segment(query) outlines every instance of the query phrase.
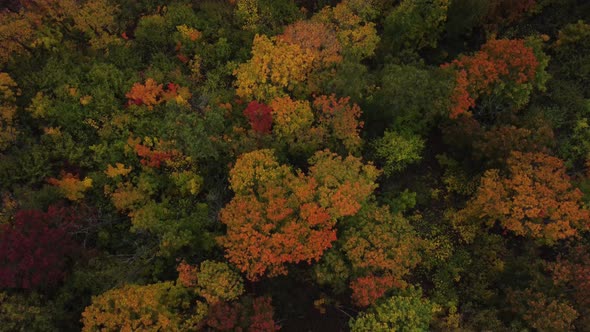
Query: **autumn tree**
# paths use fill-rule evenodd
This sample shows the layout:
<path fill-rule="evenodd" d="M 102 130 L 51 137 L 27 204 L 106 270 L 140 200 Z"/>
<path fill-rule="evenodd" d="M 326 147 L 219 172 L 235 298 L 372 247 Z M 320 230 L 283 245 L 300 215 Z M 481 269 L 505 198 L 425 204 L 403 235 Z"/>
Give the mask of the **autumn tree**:
<path fill-rule="evenodd" d="M 341 141 L 347 151 L 354 152 L 358 150 L 362 144 L 362 140 L 360 137 L 360 130 L 363 126 L 363 122 L 359 120 L 361 113 L 360 107 L 355 104 L 350 105 L 350 98 L 338 98 L 333 94 L 329 96 L 322 95 L 318 97 L 313 101 L 313 105 L 319 114 L 319 122 L 321 127 L 325 128 L 328 133 L 328 137 Z"/>
<path fill-rule="evenodd" d="M 159 255 L 168 256 L 183 248 L 210 247 L 212 239 L 207 237 L 204 228 L 208 219 L 206 205 L 197 200 L 197 195 L 202 191 L 203 177 L 198 174 L 196 165 L 193 160 L 178 151 L 172 142 L 150 137 L 138 138 L 130 137 L 125 146 L 128 155 L 135 157 L 135 168 L 121 163 L 115 163 L 115 167 L 109 164 L 104 171 L 108 178 L 108 182 L 104 187 L 104 193 L 109 198 L 117 211 L 131 217 L 132 232 L 148 232 L 159 239 Z M 175 213 L 176 209 L 181 209 L 182 213 Z"/>
<path fill-rule="evenodd" d="M 579 315 L 573 307 L 567 302 L 552 298 L 542 293 L 533 291 L 532 289 L 527 289 L 523 291 L 513 291 L 509 292 L 508 297 L 512 311 L 520 315 L 527 325 L 534 329 L 541 331 L 568 331 L 573 329 L 573 323 Z"/>
<path fill-rule="evenodd" d="M 286 27 L 284 33 L 278 37 L 289 43 L 300 46 L 303 49 L 311 51 L 313 56 L 312 70 L 308 76 L 306 84 L 309 92 L 321 91 L 329 80 L 334 78 L 336 74 L 335 68 L 339 68 L 339 65 L 343 62 L 342 46 L 336 35 L 336 27 L 330 24 L 324 22 L 309 20 L 299 21 Z"/>
<path fill-rule="evenodd" d="M 364 124 L 361 120 L 361 108 L 356 104 L 350 102 L 350 98 L 339 98 L 333 94 L 328 96 L 324 95 L 315 96 L 312 102 L 308 100 L 298 100 L 287 96 L 274 98 L 268 105 L 255 101 L 250 102 L 246 107 L 243 112 L 250 125 L 245 128 L 234 125 L 232 134 L 224 137 L 231 145 L 236 155 L 262 148 L 270 147 L 274 148 L 279 156 L 285 155 L 303 161 L 320 149 L 327 149 L 344 155 L 349 153 L 357 155 L 360 151 L 363 141 L 360 136 L 361 130 Z"/>
<path fill-rule="evenodd" d="M 207 303 L 211 304 L 215 304 L 221 301 L 226 302 L 238 299 L 244 292 L 244 286 L 241 276 L 230 267 L 227 263 L 210 261 L 204 261 L 198 267 L 194 267 L 182 261 L 177 268 L 179 275 L 178 280 L 184 287 L 193 288 L 198 295 L 204 298 Z"/>
<path fill-rule="evenodd" d="M 70 233 L 76 228 L 77 217 L 73 210 L 64 208 L 51 207 L 45 212 L 34 210 L 23 210 L 16 213 L 14 221 L 0 226 L 0 288 L 11 288 L 34 289 L 54 286 L 63 280 L 67 271 L 68 262 L 75 256 L 76 244 Z"/>
<path fill-rule="evenodd" d="M 91 305 L 87 307 L 82 314 L 83 331 L 109 330 L 133 331 L 140 330 L 179 331 L 180 317 L 166 304 L 166 295 L 174 285 L 170 282 L 164 282 L 145 286 L 135 285 L 126 285 L 121 288 L 113 289 L 93 298 Z"/>
<path fill-rule="evenodd" d="M 305 100 L 294 100 L 287 96 L 285 97 L 276 97 L 270 104 L 273 120 L 273 132 L 277 137 L 277 138 L 285 140 L 291 143 L 301 139 L 306 136 L 306 133 L 310 132 L 315 121 L 315 115 L 312 110 L 310 102 Z"/>
<path fill-rule="evenodd" d="M 336 36 L 342 48 L 342 55 L 350 60 L 357 61 L 373 56 L 380 39 L 377 33 L 375 23 L 366 20 L 353 11 L 353 3 L 349 1 L 343 1 L 333 7 L 327 6 L 322 9 L 311 18 L 312 21 L 322 22 L 333 29 L 336 32 Z"/>
<path fill-rule="evenodd" d="M 334 27 L 322 22 L 310 21 L 299 21 L 286 27 L 284 33 L 278 37 L 289 43 L 299 45 L 302 49 L 311 50 L 314 55 L 314 60 L 321 62 L 315 66 L 323 67 L 328 66 L 342 61 L 342 48 L 335 32 Z"/>
<path fill-rule="evenodd" d="M 53 185 L 59 188 L 63 196 L 72 201 L 77 201 L 81 200 L 84 196 L 84 192 L 92 187 L 92 179 L 87 177 L 83 179 L 79 179 L 79 177 L 71 173 L 67 173 L 63 172 L 61 176 L 61 179 L 51 178 L 47 180 L 49 184 Z"/>
<path fill-rule="evenodd" d="M 197 296 L 196 305 L 188 315 L 183 328 L 200 330 L 208 328 L 223 331 L 246 329 L 260 331 L 275 331 L 279 328 L 273 317 L 273 308 L 269 297 L 258 297 L 254 298 L 249 295 L 242 295 L 245 291 L 242 278 L 234 269 L 224 262 L 204 261 L 198 266 L 192 266 L 182 261 L 177 268 L 179 273 L 178 282 Z"/>
<path fill-rule="evenodd" d="M 241 277 L 227 263 L 204 261 L 197 268 L 182 261 L 178 267 L 179 276 L 177 282 L 162 282 L 146 285 L 128 285 L 108 291 L 92 299 L 92 304 L 82 313 L 83 331 L 106 330 L 150 330 L 173 331 L 200 330 L 210 328 L 225 331 L 241 327 L 259 331 L 274 331 L 278 329 L 273 319 L 273 310 L 270 298 L 260 297 L 241 296 L 244 291 Z"/>
<path fill-rule="evenodd" d="M 267 103 L 275 97 L 284 95 L 288 92 L 295 90 L 298 84 L 302 84 L 307 78 L 313 67 L 314 56 L 313 51 L 295 44 L 291 44 L 280 38 L 274 37 L 270 38 L 263 35 L 256 35 L 252 47 L 252 58 L 247 62 L 242 64 L 235 70 L 237 95 L 245 99 L 254 99 Z"/>
<path fill-rule="evenodd" d="M 420 252 L 423 246 L 422 242 L 418 237 L 406 218 L 399 214 L 393 214 L 387 206 L 379 206 L 374 203 L 370 203 L 364 207 L 354 216 L 344 219 L 339 225 L 342 235 L 314 269 L 316 279 L 319 283 L 332 286 L 337 292 L 341 292 L 349 286 L 352 291 L 352 301 L 359 306 L 368 306 L 386 294 L 389 290 L 406 287 L 407 283 L 403 279 L 421 260 Z"/>
<path fill-rule="evenodd" d="M 228 259 L 252 280 L 256 280 L 265 275 L 273 276 L 287 273 L 287 263 L 310 262 L 317 261 L 336 238 L 335 226 L 338 219 L 347 216 L 354 215 L 361 207 L 361 203 L 369 197 L 376 186 L 374 182 L 379 172 L 371 165 L 363 165 L 359 159 L 350 156 L 344 159 L 328 151 L 317 152 L 310 160 L 310 168 L 307 175 L 299 171 L 295 174 L 288 166 L 279 164 L 271 150 L 259 150 L 240 156 L 230 172 L 230 185 L 236 196 L 221 210 L 220 220 L 227 225 L 227 235 L 220 237 L 219 242 L 225 247 Z"/>
<path fill-rule="evenodd" d="M 21 93 L 17 86 L 16 82 L 6 73 L 0 71 L 0 151 L 6 149 L 16 139 L 17 131 L 15 127 L 15 117 L 17 109 L 15 104 L 17 96 Z"/>
<path fill-rule="evenodd" d="M 251 101 L 248 105 L 244 110 L 244 114 L 247 118 L 253 130 L 258 133 L 265 134 L 270 132 L 273 120 L 272 117 L 272 109 L 264 104 L 259 103 L 255 101 Z"/>
<path fill-rule="evenodd" d="M 539 52 L 534 50 L 525 40 L 519 39 L 512 40 L 504 39 L 492 39 L 482 46 L 480 51 L 471 56 L 464 55 L 450 63 L 444 64 L 442 68 L 450 68 L 456 72 L 456 85 L 451 97 L 453 105 L 450 111 L 450 117 L 455 118 L 462 114 L 470 114 L 470 109 L 474 108 L 479 97 L 492 94 L 502 96 L 507 96 L 514 104 L 516 108 L 521 108 L 527 101 L 534 86 L 540 87 L 544 82 L 537 81 L 544 76 L 542 73 L 547 64 L 547 59 Z"/>
<path fill-rule="evenodd" d="M 296 155 L 300 153 L 307 157 L 322 147 L 344 153 L 357 153 L 360 149 L 362 142 L 360 132 L 364 124 L 360 119 L 361 111 L 358 105 L 350 102 L 350 98 L 338 98 L 334 95 L 327 96 L 321 95 L 314 98 L 312 103 L 306 100 L 294 100 L 289 97 L 276 97 L 270 104 L 273 121 L 272 135 L 276 138 L 277 147 L 286 146 L 287 150 Z"/>
<path fill-rule="evenodd" d="M 174 101 L 180 105 L 188 105 L 188 100 L 191 96 L 190 92 L 186 88 L 182 88 L 174 83 L 168 83 L 164 89 L 163 84 L 159 84 L 149 77 L 144 84 L 139 83 L 135 83 L 126 95 L 128 101 L 128 105 L 134 104 L 137 105 L 146 105 L 149 110 L 152 110 L 155 106 L 168 101 Z"/>
<path fill-rule="evenodd" d="M 466 208 L 458 213 L 456 217 L 458 223 L 471 223 L 474 219 L 483 221 L 488 227 L 492 227 L 497 222 L 503 228 L 519 236 L 526 236 L 551 244 L 558 240 L 577 236 L 578 232 L 588 229 L 590 216 L 581 204 L 582 194 L 580 190 L 573 187 L 567 174 L 563 163 L 560 159 L 541 153 L 531 153 L 513 152 L 507 162 L 507 172 L 494 169 L 486 171 L 481 179 L 481 183 L 474 198 L 467 204 Z"/>

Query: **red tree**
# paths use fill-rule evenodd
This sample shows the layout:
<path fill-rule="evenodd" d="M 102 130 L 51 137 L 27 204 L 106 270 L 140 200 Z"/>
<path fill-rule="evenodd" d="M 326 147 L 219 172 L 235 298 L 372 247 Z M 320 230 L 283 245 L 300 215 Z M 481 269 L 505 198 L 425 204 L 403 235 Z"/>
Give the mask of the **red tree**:
<path fill-rule="evenodd" d="M 276 331 L 280 329 L 273 319 L 274 311 L 270 298 L 266 297 L 259 297 L 252 299 L 245 297 L 242 301 L 229 303 L 225 302 L 221 302 L 211 307 L 205 320 L 205 325 L 219 331 L 254 331 L 267 332 Z"/>
<path fill-rule="evenodd" d="M 17 213 L 14 222 L 0 226 L 0 288 L 16 288 L 29 289 L 54 285 L 64 279 L 67 260 L 72 257 L 76 245 L 69 232 L 74 228 L 77 218 L 71 209 L 50 207 L 47 212 L 32 210 L 24 210 Z"/>
<path fill-rule="evenodd" d="M 253 130 L 259 133 L 265 134 L 270 133 L 271 128 L 272 124 L 272 109 L 266 105 L 255 101 L 251 101 L 248 105 L 244 111 L 244 115 L 248 118 L 250 124 Z"/>

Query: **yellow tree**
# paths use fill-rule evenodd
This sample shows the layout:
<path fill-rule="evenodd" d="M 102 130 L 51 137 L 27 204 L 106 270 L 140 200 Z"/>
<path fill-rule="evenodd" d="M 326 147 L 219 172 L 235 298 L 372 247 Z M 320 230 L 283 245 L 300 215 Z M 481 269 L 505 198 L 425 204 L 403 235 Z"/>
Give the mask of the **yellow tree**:
<path fill-rule="evenodd" d="M 166 295 L 174 285 L 170 282 L 164 282 L 145 286 L 135 285 L 127 285 L 121 288 L 110 290 L 92 299 L 92 304 L 86 308 L 82 314 L 83 332 L 98 331 L 179 331 L 180 317 L 172 311 L 165 301 Z"/>
<path fill-rule="evenodd" d="M 235 71 L 237 93 L 239 97 L 249 100 L 255 99 L 260 101 L 267 102 L 278 96 L 283 96 L 288 92 L 296 89 L 297 85 L 303 83 L 307 78 L 313 67 L 314 55 L 310 49 L 306 49 L 296 44 L 291 44 L 280 38 L 275 37 L 269 38 L 264 35 L 256 35 L 252 47 L 252 58 L 247 62 L 240 65 Z"/>
<path fill-rule="evenodd" d="M 60 188 L 61 193 L 68 199 L 72 201 L 77 201 L 81 200 L 84 196 L 84 192 L 92 187 L 92 179 L 87 177 L 81 180 L 76 175 L 69 173 L 62 173 L 61 179 L 52 178 L 48 179 L 48 183 Z"/>
<path fill-rule="evenodd" d="M 89 39 L 90 46 L 95 49 L 105 49 L 111 44 L 119 43 L 123 41 L 117 34 L 118 27 L 116 23 L 116 16 L 119 11 L 118 6 L 105 0 L 91 0 L 86 2 L 77 10 L 73 14 L 74 27 L 84 33 Z"/>
<path fill-rule="evenodd" d="M 182 262 L 177 269 L 179 273 L 178 281 L 185 287 L 194 289 L 197 294 L 205 299 L 208 304 L 215 304 L 221 301 L 230 301 L 238 299 L 244 292 L 243 280 L 239 274 L 230 267 L 227 263 L 221 262 L 216 262 L 207 260 L 201 263 L 198 268 Z"/>
<path fill-rule="evenodd" d="M 278 37 L 289 43 L 300 46 L 301 48 L 312 52 L 314 61 L 312 65 L 313 69 L 308 76 L 307 81 L 307 87 L 308 91 L 313 92 L 320 91 L 325 82 L 336 75 L 336 71 L 332 69 L 343 61 L 342 50 L 342 46 L 336 35 L 335 27 L 324 22 L 308 20 L 299 21 L 286 27 L 284 33 Z"/>
<path fill-rule="evenodd" d="M 7 73 L 0 72 L 0 151 L 6 149 L 16 138 L 17 131 L 14 127 L 14 119 L 17 109 L 15 104 L 16 98 L 20 93 L 16 83 Z"/>
<path fill-rule="evenodd" d="M 23 12 L 15 13 L 4 10 L 0 12 L 0 66 L 7 62 L 13 54 L 18 55 L 28 53 L 31 48 L 31 44 L 35 36 L 35 30 L 36 26 L 30 16 L 30 15 Z"/>
<path fill-rule="evenodd" d="M 309 101 L 292 100 L 289 96 L 284 97 L 276 97 L 269 105 L 272 110 L 273 132 L 276 136 L 282 139 L 294 140 L 295 136 L 300 135 L 310 130 L 314 122 L 314 116 Z"/>
<path fill-rule="evenodd" d="M 337 39 L 340 43 L 344 55 L 355 59 L 363 59 L 374 55 L 375 50 L 380 40 L 374 23 L 366 21 L 355 13 L 348 2 L 342 2 L 334 7 L 326 7 L 312 17 L 312 21 L 323 22 L 336 32 Z"/>

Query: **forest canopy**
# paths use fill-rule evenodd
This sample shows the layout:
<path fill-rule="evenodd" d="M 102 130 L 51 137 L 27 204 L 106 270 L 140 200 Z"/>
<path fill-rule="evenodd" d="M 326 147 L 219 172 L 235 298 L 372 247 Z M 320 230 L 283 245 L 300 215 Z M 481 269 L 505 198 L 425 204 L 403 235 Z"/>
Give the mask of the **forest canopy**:
<path fill-rule="evenodd" d="M 582 0 L 7 0 L 0 2 L 0 331 L 586 331 L 590 325 L 590 2 Z"/>

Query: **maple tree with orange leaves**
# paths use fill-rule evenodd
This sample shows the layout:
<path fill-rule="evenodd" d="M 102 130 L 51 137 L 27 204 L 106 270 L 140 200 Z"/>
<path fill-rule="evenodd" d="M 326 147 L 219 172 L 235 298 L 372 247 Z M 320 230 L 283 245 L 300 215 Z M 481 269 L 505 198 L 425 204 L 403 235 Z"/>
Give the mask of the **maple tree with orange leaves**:
<path fill-rule="evenodd" d="M 371 195 L 376 186 L 374 181 L 379 173 L 372 165 L 363 165 L 359 159 L 352 157 L 343 159 L 328 151 L 319 152 L 310 160 L 311 166 L 307 175 L 300 172 L 294 173 L 289 167 L 279 164 L 271 150 L 258 150 L 241 156 L 230 172 L 230 183 L 236 195 L 223 209 L 220 214 L 220 220 L 228 226 L 227 235 L 219 238 L 219 242 L 225 247 L 228 259 L 252 280 L 257 280 L 264 275 L 274 276 L 287 273 L 286 263 L 310 262 L 317 261 L 336 238 L 335 226 L 338 218 L 354 214 L 361 208 L 361 203 Z"/>
<path fill-rule="evenodd" d="M 442 68 L 452 68 L 456 73 L 456 85 L 451 97 L 453 104 L 449 117 L 455 118 L 462 114 L 469 114 L 469 110 L 474 107 L 479 96 L 490 93 L 495 89 L 502 88 L 508 82 L 518 85 L 523 85 L 534 80 L 539 64 L 532 48 L 526 45 L 525 40 L 521 39 L 510 40 L 506 39 L 492 39 L 485 43 L 478 52 L 471 56 L 461 56 L 450 63 L 444 64 Z"/>
<path fill-rule="evenodd" d="M 506 173 L 496 169 L 486 171 L 475 196 L 458 215 L 459 219 L 466 223 L 471 219 L 480 219 L 491 228 L 497 221 L 505 229 L 517 235 L 535 238 L 548 243 L 554 243 L 558 240 L 577 236 L 582 231 L 587 230 L 590 225 L 590 213 L 581 205 L 582 193 L 579 189 L 573 187 L 565 170 L 563 161 L 555 157 L 542 153 L 533 153 L 513 152 L 507 162 L 508 169 Z"/>

